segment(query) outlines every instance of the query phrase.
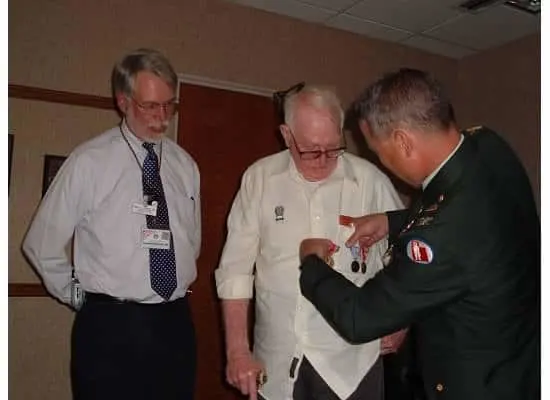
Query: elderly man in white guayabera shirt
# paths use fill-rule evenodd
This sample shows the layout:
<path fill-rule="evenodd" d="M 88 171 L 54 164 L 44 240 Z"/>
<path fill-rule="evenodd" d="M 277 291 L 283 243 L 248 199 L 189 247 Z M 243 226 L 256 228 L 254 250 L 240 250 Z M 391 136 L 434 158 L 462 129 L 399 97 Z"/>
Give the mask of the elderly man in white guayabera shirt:
<path fill-rule="evenodd" d="M 346 152 L 343 131 L 343 111 L 339 100 L 334 92 L 323 87 L 307 86 L 286 96 L 284 107 L 285 122 L 280 129 L 288 149 L 257 161 L 245 171 L 240 189 L 234 201 L 228 220 L 228 235 L 216 275 L 217 291 L 222 303 L 227 355 L 226 377 L 228 382 L 253 399 L 282 400 L 383 399 L 383 374 L 380 339 L 361 345 L 352 345 L 339 336 L 299 291 L 299 242 L 306 237 L 334 237 L 341 249 L 334 258 L 335 269 L 359 287 L 382 267 L 381 258 L 388 244 L 380 242 L 365 254 L 358 248 L 347 248 L 343 245 L 354 229 L 339 224 L 339 215 L 356 216 L 402 208 L 402 203 L 389 179 L 371 163 Z M 248 336 L 248 309 L 255 287 L 255 322 L 253 351 Z M 265 383 L 256 383 L 259 375 L 267 377 Z"/>

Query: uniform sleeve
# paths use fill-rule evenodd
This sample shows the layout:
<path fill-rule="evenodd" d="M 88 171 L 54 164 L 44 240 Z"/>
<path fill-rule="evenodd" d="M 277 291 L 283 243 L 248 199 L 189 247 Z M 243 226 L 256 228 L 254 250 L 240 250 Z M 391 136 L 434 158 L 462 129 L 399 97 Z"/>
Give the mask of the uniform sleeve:
<path fill-rule="evenodd" d="M 69 259 L 68 248 L 76 227 L 87 212 L 91 196 L 86 194 L 86 190 L 93 184 L 82 157 L 71 155 L 63 164 L 42 201 L 31 223 L 22 245 L 22 250 L 42 279 L 49 293 L 64 303 L 70 304 L 70 282 L 73 265 Z"/>
<path fill-rule="evenodd" d="M 389 230 L 389 234 L 391 242 L 395 241 L 396 237 L 403 226 L 405 224 L 408 213 L 408 210 L 395 210 L 393 211 L 387 211 L 386 214 L 388 218 Z"/>
<path fill-rule="evenodd" d="M 460 297 L 468 290 L 467 275 L 463 268 L 452 259 L 452 253 L 436 243 L 443 232 L 443 228 L 436 228 L 425 235 L 417 233 L 401 238 L 403 246 L 394 256 L 394 261 L 361 287 L 357 287 L 343 277 L 315 256 L 309 256 L 303 261 L 300 282 L 302 292 L 341 336 L 353 343 L 364 343 L 393 332 L 408 325 L 414 320 Z M 414 240 L 418 246 L 413 254 L 412 244 Z"/>
<path fill-rule="evenodd" d="M 233 203 L 227 222 L 228 231 L 219 266 L 215 273 L 218 296 L 222 299 L 235 299 L 252 298 L 253 292 L 253 282 L 254 264 L 258 253 L 259 243 L 259 213 L 262 185 L 261 178 L 248 169 L 243 176 L 240 188 Z"/>

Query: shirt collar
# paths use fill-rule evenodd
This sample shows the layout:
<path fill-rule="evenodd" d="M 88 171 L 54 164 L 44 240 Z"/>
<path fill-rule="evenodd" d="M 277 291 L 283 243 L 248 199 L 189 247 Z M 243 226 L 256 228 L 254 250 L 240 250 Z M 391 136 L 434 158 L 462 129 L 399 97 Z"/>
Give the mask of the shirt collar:
<path fill-rule="evenodd" d="M 133 133 L 128 126 L 126 120 L 123 120 L 121 124 L 121 131 L 134 150 L 141 151 L 145 149 L 142 146 L 143 141 L 133 134 Z"/>
<path fill-rule="evenodd" d="M 425 179 L 422 184 L 422 190 L 424 190 L 437 174 L 450 159 L 457 151 L 460 147 L 464 140 L 464 135 L 461 135 L 459 142 L 454 149 L 440 165 L 426 178 Z"/>
<path fill-rule="evenodd" d="M 128 126 L 126 119 L 124 119 L 121 124 L 121 131 L 124 135 L 128 141 L 133 149 L 138 153 L 147 151 L 142 145 L 144 141 L 137 137 Z M 153 141 L 151 142 L 157 144 L 154 148 L 155 152 L 158 154 L 161 141 Z"/>

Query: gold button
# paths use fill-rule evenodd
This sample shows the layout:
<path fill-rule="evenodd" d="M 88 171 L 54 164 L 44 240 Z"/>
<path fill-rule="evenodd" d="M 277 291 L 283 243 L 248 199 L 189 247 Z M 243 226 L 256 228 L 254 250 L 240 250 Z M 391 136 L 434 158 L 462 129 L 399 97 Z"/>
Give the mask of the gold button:
<path fill-rule="evenodd" d="M 441 383 L 438 383 L 436 386 L 436 391 L 441 392 L 443 391 L 444 387 Z"/>

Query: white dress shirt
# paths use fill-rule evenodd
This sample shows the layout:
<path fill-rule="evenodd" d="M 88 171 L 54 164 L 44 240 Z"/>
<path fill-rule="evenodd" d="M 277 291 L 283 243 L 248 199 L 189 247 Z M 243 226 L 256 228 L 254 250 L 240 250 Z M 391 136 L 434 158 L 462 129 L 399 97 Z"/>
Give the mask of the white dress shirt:
<path fill-rule="evenodd" d="M 351 345 L 341 338 L 327 323 L 310 302 L 301 296 L 299 288 L 299 243 L 306 237 L 323 237 L 331 239 L 342 248 L 334 257 L 336 270 L 359 286 L 382 268 L 381 258 L 388 244 L 384 241 L 377 243 L 368 253 L 366 274 L 351 271 L 352 255 L 344 244 L 354 229 L 338 225 L 340 215 L 358 216 L 402 208 L 402 204 L 389 179 L 368 161 L 346 153 L 340 158 L 336 169 L 329 178 L 317 184 L 312 184 L 304 180 L 298 172 L 287 150 L 260 160 L 247 169 L 228 218 L 228 234 L 219 266 L 215 273 L 218 294 L 221 299 L 238 299 L 251 298 L 255 284 L 256 322 L 254 332 L 254 355 L 265 364 L 268 380 L 260 391 L 267 400 L 290 400 L 299 365 L 295 369 L 294 377 L 289 373 L 293 357 L 299 360 L 305 355 L 317 371 L 340 398 L 345 399 L 353 392 L 379 356 L 380 340 L 360 345 Z"/>
<path fill-rule="evenodd" d="M 149 267 L 149 250 L 141 247 L 141 231 L 146 225 L 146 216 L 133 212 L 132 205 L 144 203 L 142 183 L 142 165 L 147 153 L 140 140 L 129 131 L 128 126 L 124 123 L 84 143 L 76 148 L 63 164 L 42 201 L 28 231 L 23 244 L 23 250 L 42 278 L 48 291 L 62 302 L 70 304 L 70 284 L 72 267 L 85 291 L 107 294 L 115 297 L 147 303 L 155 303 L 164 300 L 151 289 Z M 198 168 L 191 156 L 170 139 L 164 137 L 155 148 L 160 160 L 160 172 L 167 204 L 175 252 L 178 286 L 173 295 L 173 299 L 185 296 L 188 287 L 196 279 L 196 259 L 199 254 L 201 242 L 200 199 L 200 180 Z M 74 234 L 73 263 L 66 250 Z"/>

